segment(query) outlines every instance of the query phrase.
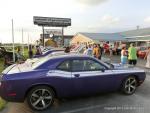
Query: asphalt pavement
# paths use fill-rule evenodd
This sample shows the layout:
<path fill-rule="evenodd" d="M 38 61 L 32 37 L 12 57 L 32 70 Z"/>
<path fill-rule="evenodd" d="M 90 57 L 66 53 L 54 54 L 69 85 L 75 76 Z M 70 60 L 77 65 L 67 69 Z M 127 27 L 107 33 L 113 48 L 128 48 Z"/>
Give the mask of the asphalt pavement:
<path fill-rule="evenodd" d="M 68 99 L 55 100 L 53 106 L 48 109 L 44 111 L 39 112 L 33 111 L 27 106 L 26 102 L 24 103 L 8 103 L 6 109 L 3 110 L 2 113 L 149 113 L 150 109 L 150 76 L 149 69 L 147 69 L 144 67 L 146 62 L 145 60 L 139 59 L 138 60 L 137 66 L 143 69 L 147 72 L 147 76 L 145 81 L 141 86 L 137 88 L 136 92 L 132 95 L 127 96 L 119 92 L 115 92 L 103 94 L 95 95 L 97 96 L 85 97 L 80 97 L 76 98 Z M 110 59 L 112 60 L 110 61 L 119 63 L 120 61 L 120 57 L 118 56 L 116 56 Z"/>

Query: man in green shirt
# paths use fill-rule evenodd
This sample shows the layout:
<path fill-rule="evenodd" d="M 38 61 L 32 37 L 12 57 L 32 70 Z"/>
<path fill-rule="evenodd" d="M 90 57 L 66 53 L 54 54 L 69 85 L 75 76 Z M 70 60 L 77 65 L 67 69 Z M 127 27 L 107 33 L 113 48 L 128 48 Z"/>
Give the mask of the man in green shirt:
<path fill-rule="evenodd" d="M 128 56 L 129 64 L 132 65 L 136 65 L 137 61 L 137 52 L 136 48 L 135 48 L 133 43 L 129 45 L 131 46 L 128 48 Z"/>

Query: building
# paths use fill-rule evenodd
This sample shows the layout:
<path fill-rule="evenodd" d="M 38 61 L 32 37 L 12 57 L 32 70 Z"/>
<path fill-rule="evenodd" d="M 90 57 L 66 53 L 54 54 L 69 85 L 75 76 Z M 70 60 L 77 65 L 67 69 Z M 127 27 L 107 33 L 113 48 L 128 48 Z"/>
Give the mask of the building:
<path fill-rule="evenodd" d="M 86 44 L 90 44 L 104 42 L 105 40 L 105 42 L 109 41 L 110 42 L 123 41 L 127 41 L 127 39 L 123 38 L 125 37 L 118 33 L 77 33 L 72 39 L 70 43 L 71 44 L 77 44 L 81 43 Z"/>
<path fill-rule="evenodd" d="M 144 29 L 138 28 L 138 29 L 121 32 L 113 33 L 77 33 L 72 39 L 70 43 L 71 44 L 75 44 L 82 43 L 86 44 L 97 43 L 109 41 L 110 42 L 136 42 L 136 45 L 139 46 L 146 46 L 144 45 L 150 46 L 150 28 L 142 28 Z"/>
<path fill-rule="evenodd" d="M 145 28 L 141 29 L 139 28 L 135 30 L 131 30 L 122 32 L 119 33 L 122 35 L 130 42 L 136 42 L 136 45 L 139 46 L 149 46 L 150 44 L 150 28 Z"/>
<path fill-rule="evenodd" d="M 61 46 L 62 44 L 62 36 L 58 35 L 54 35 L 53 37 L 50 37 L 50 34 L 44 34 L 44 36 L 45 40 L 50 39 L 48 40 L 52 40 L 57 43 L 57 46 Z M 64 46 L 69 46 L 69 44 L 71 40 L 73 37 L 73 35 L 65 35 L 63 36 L 64 40 Z M 42 39 L 43 35 L 43 34 L 41 34 L 40 36 Z M 46 43 L 46 42 L 45 41 L 45 43 Z"/>

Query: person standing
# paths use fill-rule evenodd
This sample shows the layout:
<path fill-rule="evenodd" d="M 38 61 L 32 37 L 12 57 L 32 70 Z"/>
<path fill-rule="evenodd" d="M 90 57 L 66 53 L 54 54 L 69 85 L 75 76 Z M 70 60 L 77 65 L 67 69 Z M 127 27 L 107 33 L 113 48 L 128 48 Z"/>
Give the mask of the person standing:
<path fill-rule="evenodd" d="M 17 56 L 17 61 L 20 62 L 23 58 L 23 57 L 20 47 L 17 48 L 17 54 L 16 52 Z"/>
<path fill-rule="evenodd" d="M 102 46 L 101 48 L 100 44 L 98 44 L 99 52 L 99 58 L 97 58 L 101 60 L 102 52 Z"/>
<path fill-rule="evenodd" d="M 36 55 L 41 55 L 42 53 L 40 46 L 37 45 L 36 48 Z"/>
<path fill-rule="evenodd" d="M 100 50 L 98 46 L 99 45 L 95 45 L 93 49 L 93 54 L 95 58 L 99 59 L 100 55 Z"/>
<path fill-rule="evenodd" d="M 109 49 L 110 57 L 112 57 L 113 51 L 112 45 L 110 45 Z"/>
<path fill-rule="evenodd" d="M 124 46 L 121 51 L 121 64 L 123 65 L 127 63 L 127 55 L 126 48 Z"/>
<path fill-rule="evenodd" d="M 134 65 L 135 66 L 137 62 L 137 52 L 136 48 L 135 48 L 133 43 L 131 43 L 129 48 L 128 49 L 128 57 L 129 63 L 130 65 Z"/>
<path fill-rule="evenodd" d="M 33 54 L 32 45 L 29 45 L 29 51 L 28 52 L 29 58 L 33 58 Z"/>
<path fill-rule="evenodd" d="M 85 56 L 86 55 L 92 56 L 92 49 L 90 45 L 87 47 L 86 48 L 84 52 Z"/>
<path fill-rule="evenodd" d="M 146 68 L 150 68 L 150 47 L 148 47 L 148 50 L 145 57 L 143 58 L 146 59 L 147 57 Z"/>

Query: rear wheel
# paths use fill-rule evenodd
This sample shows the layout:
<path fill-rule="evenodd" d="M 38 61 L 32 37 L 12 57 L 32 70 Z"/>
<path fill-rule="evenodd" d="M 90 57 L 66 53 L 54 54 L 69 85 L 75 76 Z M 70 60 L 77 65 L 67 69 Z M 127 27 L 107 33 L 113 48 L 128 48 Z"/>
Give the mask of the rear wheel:
<path fill-rule="evenodd" d="M 130 76 L 126 78 L 123 83 L 122 89 L 123 93 L 128 94 L 126 95 L 131 95 L 132 94 L 136 91 L 137 85 L 137 81 L 135 77 L 134 76 Z"/>
<path fill-rule="evenodd" d="M 45 86 L 36 86 L 38 87 L 34 87 L 33 90 L 32 88 L 28 94 L 27 99 L 27 101 L 30 107 L 34 110 L 44 110 L 46 109 L 53 104 L 54 100 L 54 94 L 53 90 L 49 87 Z"/>

